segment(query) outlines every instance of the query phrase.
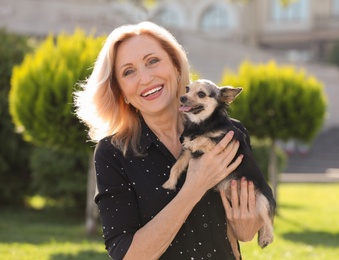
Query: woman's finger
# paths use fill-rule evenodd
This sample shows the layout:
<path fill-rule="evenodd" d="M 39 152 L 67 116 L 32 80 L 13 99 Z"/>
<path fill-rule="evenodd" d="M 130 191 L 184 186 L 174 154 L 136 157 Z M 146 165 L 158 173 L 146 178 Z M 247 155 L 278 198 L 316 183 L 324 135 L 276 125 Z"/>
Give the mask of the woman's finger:
<path fill-rule="evenodd" d="M 229 158 L 224 161 L 226 169 L 225 174 L 226 172 L 226 176 L 227 176 L 237 168 L 240 164 L 242 162 L 243 156 L 242 154 L 237 157 L 234 162 L 230 163 L 233 159 L 235 155 L 236 151 L 235 151 L 233 155 L 229 155 Z"/>
<path fill-rule="evenodd" d="M 213 150 L 215 154 L 219 154 L 224 151 L 227 147 L 228 145 L 231 141 L 234 135 L 234 133 L 233 131 L 229 131 L 213 149 L 212 152 Z"/>
<path fill-rule="evenodd" d="M 226 212 L 227 217 L 228 215 L 229 217 L 232 213 L 232 208 L 228 200 L 226 195 L 226 191 L 222 190 L 220 190 L 220 195 Z"/>
<path fill-rule="evenodd" d="M 243 212 L 247 212 L 248 210 L 248 192 L 248 184 L 247 180 L 243 177 L 242 176 L 241 180 L 240 201 L 240 205 Z"/>
<path fill-rule="evenodd" d="M 239 202 L 238 187 L 237 182 L 236 180 L 232 180 L 231 183 L 231 198 L 232 206 L 233 210 L 237 210 L 239 206 Z"/>
<path fill-rule="evenodd" d="M 238 150 L 240 145 L 239 141 L 235 141 L 231 143 L 226 147 L 223 152 L 223 156 L 226 156 L 225 159 L 228 163 L 229 164 L 234 158 Z"/>
<path fill-rule="evenodd" d="M 254 183 L 251 181 L 249 181 L 248 184 L 248 197 L 249 211 L 251 212 L 255 212 L 256 208 L 256 199 Z"/>

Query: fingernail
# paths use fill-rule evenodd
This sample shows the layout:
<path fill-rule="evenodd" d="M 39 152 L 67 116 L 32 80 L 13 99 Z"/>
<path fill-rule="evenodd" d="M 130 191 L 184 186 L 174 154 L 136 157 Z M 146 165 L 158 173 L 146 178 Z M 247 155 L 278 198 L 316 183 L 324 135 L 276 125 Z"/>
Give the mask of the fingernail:
<path fill-rule="evenodd" d="M 234 131 L 229 131 L 229 135 L 232 136 L 234 135 Z"/>

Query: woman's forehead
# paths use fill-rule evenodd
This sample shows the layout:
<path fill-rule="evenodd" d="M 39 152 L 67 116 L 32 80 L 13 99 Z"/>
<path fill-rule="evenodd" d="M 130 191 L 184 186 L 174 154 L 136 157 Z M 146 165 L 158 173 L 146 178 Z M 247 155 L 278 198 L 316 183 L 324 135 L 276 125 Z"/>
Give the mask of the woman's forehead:
<path fill-rule="evenodd" d="M 146 35 L 136 35 L 120 43 L 117 49 L 116 58 L 116 64 L 121 63 L 126 63 L 135 62 L 138 60 L 143 60 L 147 56 L 151 54 L 155 54 L 159 55 L 163 54 L 167 54 L 160 44 L 158 40 L 153 37 Z"/>

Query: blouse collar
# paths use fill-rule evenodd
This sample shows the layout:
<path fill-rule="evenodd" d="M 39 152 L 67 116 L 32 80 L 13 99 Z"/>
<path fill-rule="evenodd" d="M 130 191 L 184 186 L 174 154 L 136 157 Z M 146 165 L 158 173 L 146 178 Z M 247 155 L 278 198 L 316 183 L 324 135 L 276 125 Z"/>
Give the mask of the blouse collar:
<path fill-rule="evenodd" d="M 156 144 L 156 143 L 160 142 L 160 141 L 156 135 L 154 133 L 148 126 L 143 118 L 140 115 L 141 129 L 141 134 L 139 146 L 141 150 L 141 151 L 145 151 L 149 148 L 152 143 Z"/>

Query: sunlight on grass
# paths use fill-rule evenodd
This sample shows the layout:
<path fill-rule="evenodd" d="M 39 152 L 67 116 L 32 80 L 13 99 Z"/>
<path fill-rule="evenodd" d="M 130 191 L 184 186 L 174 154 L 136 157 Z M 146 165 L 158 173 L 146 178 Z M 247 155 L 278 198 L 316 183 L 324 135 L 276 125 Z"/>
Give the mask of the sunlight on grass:
<path fill-rule="evenodd" d="M 338 259 L 339 253 L 339 223 L 337 219 L 339 215 L 339 208 L 338 204 L 339 194 L 339 184 L 280 184 L 278 191 L 278 216 L 276 216 L 274 225 L 275 231 L 275 241 L 265 249 L 260 249 L 255 240 L 248 243 L 241 243 L 241 246 L 244 259 L 306 259 Z"/>
<path fill-rule="evenodd" d="M 41 196 L 37 195 L 29 197 L 26 198 L 26 204 L 30 207 L 34 209 L 43 209 L 47 204 L 47 202 L 45 198 Z"/>
<path fill-rule="evenodd" d="M 244 260 L 260 259 L 265 260 L 283 260 L 287 259 L 310 260 L 315 259 L 320 260 L 339 259 L 339 224 L 338 220 L 339 212 L 338 201 L 339 197 L 339 184 L 280 184 L 278 191 L 278 215 L 275 219 L 275 241 L 264 250 L 259 247 L 255 239 L 248 243 L 241 243 L 242 252 Z M 84 216 L 72 217 L 66 212 L 57 213 L 49 210 L 15 209 L 2 209 L 0 216 L 0 259 L 19 260 L 76 260 L 100 260 L 109 259 L 104 248 L 104 242 L 99 233 L 96 237 L 89 237 L 85 235 Z M 43 207 L 44 203 L 43 199 L 38 197 L 32 197 L 30 201 L 35 209 Z"/>
<path fill-rule="evenodd" d="M 47 240 L 45 244 L 37 245 L 26 243 L 13 243 L 5 246 L 1 245 L 0 254 L 5 257 L 4 259 L 18 260 L 20 259 L 31 260 L 35 260 L 66 259 L 109 259 L 105 251 L 104 251 L 101 243 L 88 243 L 90 242 L 77 243 L 49 241 Z"/>

